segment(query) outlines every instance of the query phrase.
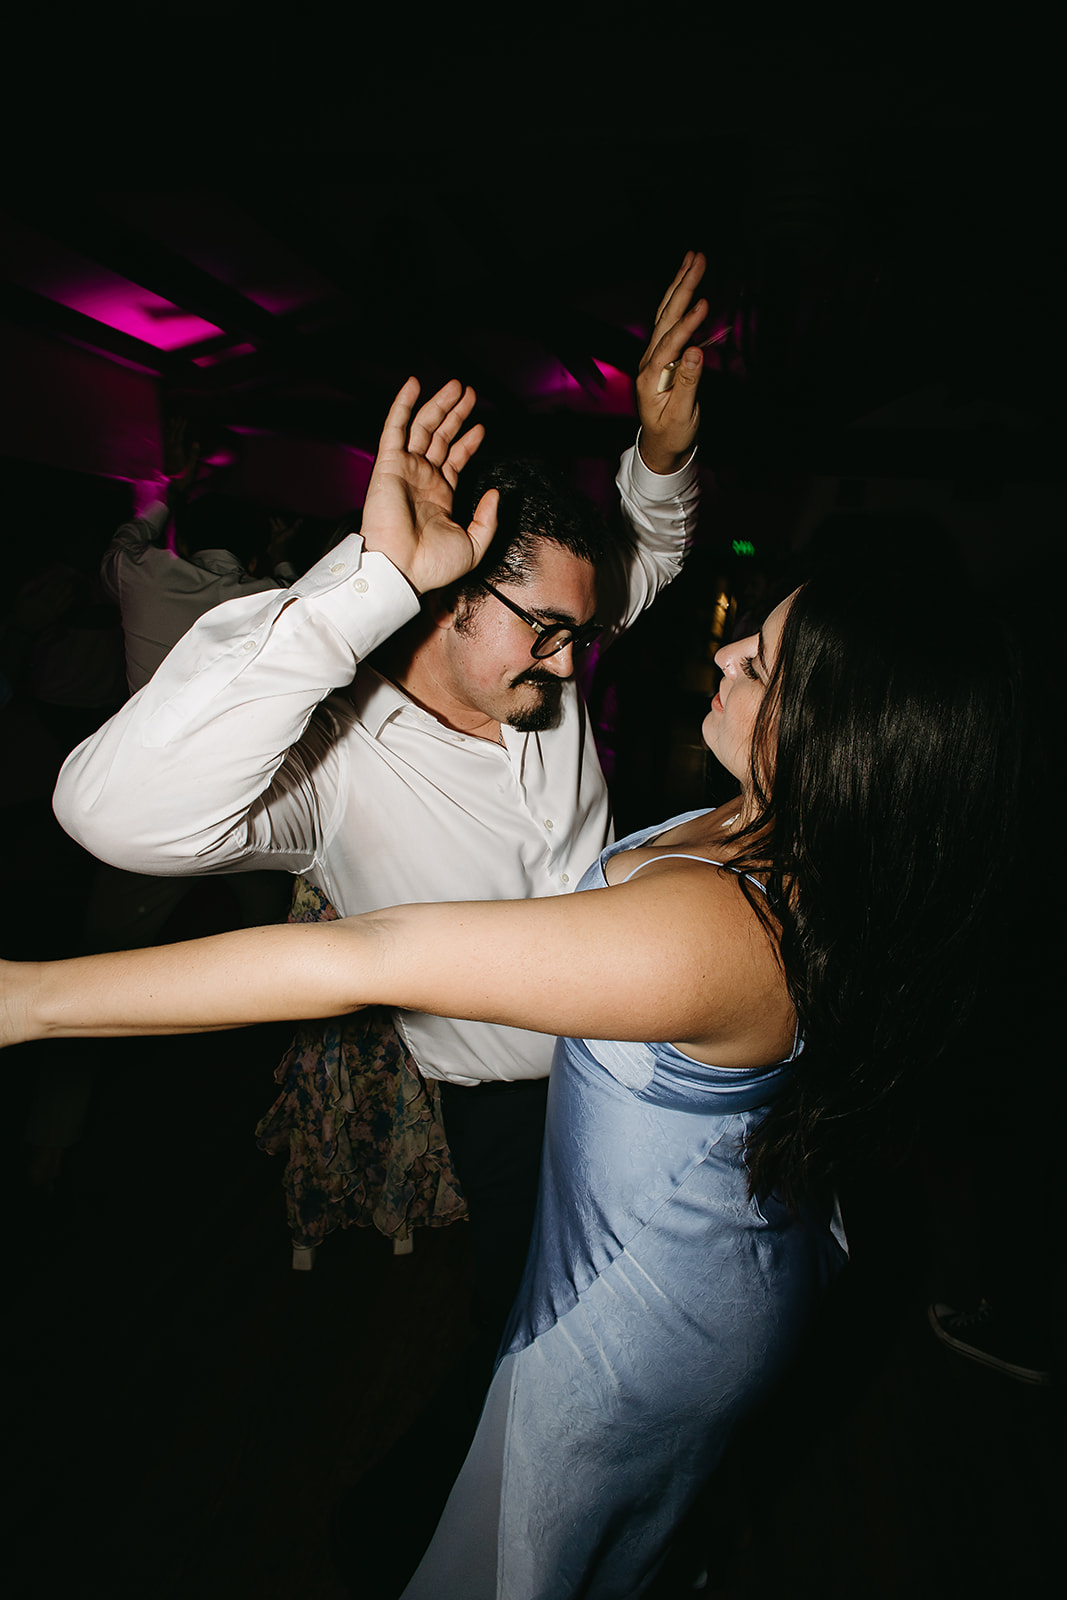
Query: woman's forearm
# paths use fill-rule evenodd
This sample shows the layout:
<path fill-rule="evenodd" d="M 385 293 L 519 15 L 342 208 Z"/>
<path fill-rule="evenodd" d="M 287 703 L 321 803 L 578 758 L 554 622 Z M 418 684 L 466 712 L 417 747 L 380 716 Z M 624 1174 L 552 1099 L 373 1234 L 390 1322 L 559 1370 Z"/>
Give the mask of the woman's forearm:
<path fill-rule="evenodd" d="M 0 970 L 0 1000 L 6 1016 L 0 1043 L 52 1037 L 191 1032 L 243 1026 L 254 1022 L 329 1017 L 370 1004 L 579 1037 L 694 1042 L 703 1048 L 764 1049 L 764 1014 L 784 1006 L 791 1018 L 779 967 L 763 931 L 732 877 L 683 861 L 672 860 L 617 887 L 532 900 L 403 906 L 330 922 L 239 931 L 177 945 Z"/>
<path fill-rule="evenodd" d="M 367 998 L 357 994 L 362 975 L 368 975 L 373 965 L 372 919 L 362 919 L 366 929 L 361 935 L 349 924 L 342 935 L 334 924 L 284 925 L 237 931 L 174 945 L 48 962 L 3 964 L 0 973 L 3 1010 L 0 1020 L 0 1044 L 40 1038 L 210 1031 L 268 1021 L 335 1015 L 358 1007 Z"/>

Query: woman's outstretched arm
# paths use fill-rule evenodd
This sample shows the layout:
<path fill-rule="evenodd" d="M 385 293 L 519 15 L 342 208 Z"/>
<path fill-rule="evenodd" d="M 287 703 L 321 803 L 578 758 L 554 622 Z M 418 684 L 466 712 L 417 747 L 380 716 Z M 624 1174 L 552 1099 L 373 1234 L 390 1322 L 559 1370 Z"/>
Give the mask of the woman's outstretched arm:
<path fill-rule="evenodd" d="M 341 999 L 354 993 L 352 974 L 370 966 L 370 940 L 360 941 L 349 925 L 343 939 L 322 937 L 345 923 L 310 925 L 287 924 L 237 931 L 170 945 L 48 962 L 0 963 L 0 1044 L 50 1037 L 109 1036 L 208 1031 L 245 1026 L 256 1022 L 338 1014 L 361 1003 Z M 368 960 L 359 960 L 363 944 Z"/>
<path fill-rule="evenodd" d="M 371 1003 L 591 1038 L 667 1040 L 713 1046 L 748 1037 L 767 1015 L 782 1012 L 780 975 L 764 933 L 732 877 L 707 864 L 665 859 L 623 886 L 540 900 L 408 906 L 329 923 L 267 927 L 141 951 L 4 967 L 5 1043 L 31 1038 L 177 1032 L 234 1027 L 256 1022 L 336 1015 Z"/>

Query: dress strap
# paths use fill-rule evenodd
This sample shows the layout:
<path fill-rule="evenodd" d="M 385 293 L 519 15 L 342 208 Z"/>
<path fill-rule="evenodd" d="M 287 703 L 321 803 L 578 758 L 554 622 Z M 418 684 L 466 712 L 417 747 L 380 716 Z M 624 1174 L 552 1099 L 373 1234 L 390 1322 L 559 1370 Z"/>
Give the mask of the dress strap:
<path fill-rule="evenodd" d="M 620 885 L 627 882 L 645 866 L 666 859 L 683 859 L 701 862 L 733 873 L 735 869 L 728 864 L 697 855 L 681 852 L 665 852 L 638 864 L 620 881 Z M 744 876 L 766 894 L 765 886 L 756 878 L 750 874 L 743 873 L 737 875 Z"/>

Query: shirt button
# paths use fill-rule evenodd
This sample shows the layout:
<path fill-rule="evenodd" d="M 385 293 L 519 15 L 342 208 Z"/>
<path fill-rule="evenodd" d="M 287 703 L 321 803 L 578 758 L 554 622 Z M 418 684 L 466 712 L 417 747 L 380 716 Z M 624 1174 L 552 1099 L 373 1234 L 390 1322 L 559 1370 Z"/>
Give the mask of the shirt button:
<path fill-rule="evenodd" d="M 554 828 L 554 823 L 552 819 L 545 819 L 545 824 L 546 829 L 551 830 Z"/>
<path fill-rule="evenodd" d="M 329 569 L 331 574 L 335 576 L 340 576 L 345 572 L 347 564 L 343 562 L 335 562 Z"/>
<path fill-rule="evenodd" d="M 560 881 L 564 884 L 568 884 L 570 882 L 570 878 L 569 874 L 564 872 L 561 875 Z"/>
<path fill-rule="evenodd" d="M 427 714 L 421 709 L 417 709 L 416 715 L 419 720 L 424 721 L 428 720 Z"/>
<path fill-rule="evenodd" d="M 246 653 L 254 651 L 256 647 L 254 639 L 246 640 L 242 648 Z"/>
<path fill-rule="evenodd" d="M 353 580 L 352 587 L 357 593 L 365 593 L 369 587 L 368 581 L 362 578 L 357 578 Z"/>

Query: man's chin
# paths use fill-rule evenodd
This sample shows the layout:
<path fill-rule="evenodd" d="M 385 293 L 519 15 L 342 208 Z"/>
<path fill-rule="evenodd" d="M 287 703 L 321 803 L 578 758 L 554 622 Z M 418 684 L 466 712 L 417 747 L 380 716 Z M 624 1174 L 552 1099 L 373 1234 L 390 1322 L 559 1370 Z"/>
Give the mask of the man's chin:
<path fill-rule="evenodd" d="M 522 733 L 537 733 L 549 730 L 557 725 L 560 718 L 562 699 L 562 684 L 557 681 L 550 685 L 528 685 L 538 691 L 537 701 L 518 708 L 506 718 L 507 725 Z"/>

